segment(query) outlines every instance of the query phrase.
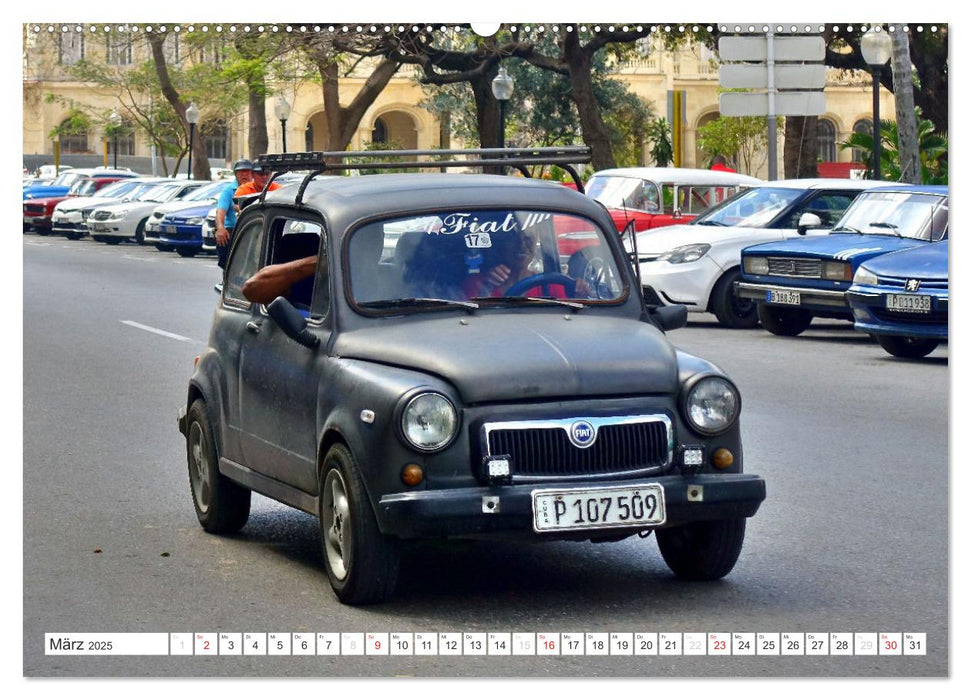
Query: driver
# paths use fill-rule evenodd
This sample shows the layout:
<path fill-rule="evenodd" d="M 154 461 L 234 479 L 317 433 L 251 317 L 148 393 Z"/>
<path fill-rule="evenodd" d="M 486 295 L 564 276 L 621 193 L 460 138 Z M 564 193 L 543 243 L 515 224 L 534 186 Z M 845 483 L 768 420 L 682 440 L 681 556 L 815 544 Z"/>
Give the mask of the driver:
<path fill-rule="evenodd" d="M 510 288 L 520 281 L 536 274 L 529 268 L 535 257 L 536 240 L 533 236 L 525 232 L 516 231 L 502 236 L 494 233 L 493 240 L 494 245 L 490 256 L 495 263 L 486 271 L 470 275 L 462 285 L 463 292 L 470 298 L 479 297 L 495 297 L 504 296 Z M 562 298 L 567 296 L 564 286 L 553 284 L 550 291 L 553 296 Z M 524 297 L 542 293 L 537 287 L 526 291 Z"/>

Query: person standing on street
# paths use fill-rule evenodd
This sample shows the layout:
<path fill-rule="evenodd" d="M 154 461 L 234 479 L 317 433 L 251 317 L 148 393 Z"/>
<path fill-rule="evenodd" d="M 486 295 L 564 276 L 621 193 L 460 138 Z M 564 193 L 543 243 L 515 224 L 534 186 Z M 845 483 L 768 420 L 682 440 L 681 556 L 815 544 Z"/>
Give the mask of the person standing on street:
<path fill-rule="evenodd" d="M 230 182 L 221 192 L 216 204 L 216 235 L 218 262 L 218 266 L 224 269 L 232 236 L 232 232 L 236 222 L 237 212 L 233 203 L 233 198 L 237 189 L 241 186 L 253 180 L 253 163 L 247 159 L 240 159 L 234 165 L 235 180 Z"/>
<path fill-rule="evenodd" d="M 725 157 L 721 155 L 716 155 L 712 160 L 710 170 L 734 173 L 736 172 L 728 163 Z"/>

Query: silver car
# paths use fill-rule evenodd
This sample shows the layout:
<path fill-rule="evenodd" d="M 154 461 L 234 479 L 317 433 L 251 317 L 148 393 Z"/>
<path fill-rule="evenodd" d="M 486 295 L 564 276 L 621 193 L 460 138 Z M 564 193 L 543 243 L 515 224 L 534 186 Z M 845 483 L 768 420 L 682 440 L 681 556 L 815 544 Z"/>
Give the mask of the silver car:
<path fill-rule="evenodd" d="M 116 244 L 121 241 L 134 239 L 136 243 L 143 244 L 145 227 L 153 211 L 159 204 L 183 200 L 187 195 L 203 186 L 207 181 L 179 180 L 166 180 L 131 200 L 98 208 L 93 211 L 88 220 L 88 227 L 94 240 L 111 244 Z"/>

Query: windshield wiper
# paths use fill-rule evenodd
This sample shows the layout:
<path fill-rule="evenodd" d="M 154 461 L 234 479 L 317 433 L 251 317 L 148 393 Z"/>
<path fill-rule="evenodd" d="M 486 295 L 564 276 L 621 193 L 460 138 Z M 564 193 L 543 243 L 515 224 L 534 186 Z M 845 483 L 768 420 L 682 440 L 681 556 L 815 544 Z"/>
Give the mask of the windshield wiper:
<path fill-rule="evenodd" d="M 882 228 L 891 229 L 894 234 L 899 237 L 901 236 L 897 226 L 891 223 L 887 222 L 872 222 L 868 225 L 873 228 Z"/>
<path fill-rule="evenodd" d="M 861 233 L 861 231 L 855 228 L 848 226 L 843 225 L 837 228 L 832 229 L 830 233 L 845 232 L 857 233 Z"/>
<path fill-rule="evenodd" d="M 709 220 L 697 221 L 697 219 L 694 223 L 695 225 L 712 226 L 727 226 L 729 225 L 719 221 L 713 220 Z"/>
<path fill-rule="evenodd" d="M 570 301 L 548 297 L 516 296 L 502 296 L 500 297 L 474 297 L 473 301 L 504 302 L 511 302 L 515 303 L 530 302 L 536 302 L 566 306 L 571 308 L 578 309 L 585 308 L 585 304 L 580 302 Z"/>
<path fill-rule="evenodd" d="M 388 308 L 397 308 L 416 305 L 441 305 L 458 307 L 471 311 L 477 310 L 479 305 L 471 301 L 461 301 L 448 299 L 432 298 L 413 298 L 393 299 L 379 300 L 359 303 L 359 306 L 367 308 L 383 309 Z"/>

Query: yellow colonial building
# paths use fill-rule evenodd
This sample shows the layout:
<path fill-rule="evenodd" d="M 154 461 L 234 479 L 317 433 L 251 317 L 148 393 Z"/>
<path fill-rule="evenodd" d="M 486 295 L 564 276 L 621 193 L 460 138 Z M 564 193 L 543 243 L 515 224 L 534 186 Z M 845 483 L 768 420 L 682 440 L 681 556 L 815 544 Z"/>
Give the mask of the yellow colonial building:
<path fill-rule="evenodd" d="M 114 28 L 101 25 L 24 25 L 23 94 L 23 152 L 26 166 L 53 161 L 54 145 L 52 134 L 71 117 L 74 109 L 105 114 L 115 110 L 124 124 L 129 117 L 118 98 L 118 90 L 76 80 L 69 67 L 81 59 L 101 61 L 116 70 L 132 69 L 150 59 L 147 47 Z M 616 77 L 626 82 L 632 91 L 652 104 L 657 116 L 669 115 L 668 104 L 674 92 L 682 95 L 683 113 L 680 161 L 685 167 L 705 167 L 706 159 L 697 147 L 697 129 L 719 115 L 718 64 L 716 54 L 698 44 L 672 52 L 664 50 L 660 41 L 644 41 L 636 59 L 615 66 Z M 437 117 L 418 105 L 426 97 L 413 66 L 402 66 L 363 117 L 349 147 L 362 150 L 368 143 L 389 141 L 411 149 L 439 148 L 443 135 Z M 829 70 L 825 89 L 826 111 L 818 121 L 816 157 L 820 163 L 851 163 L 854 154 L 837 146 L 855 130 L 871 130 L 872 86 L 868 72 Z M 265 100 L 270 151 L 283 149 L 283 131 L 273 109 L 279 96 L 292 106 L 286 125 L 287 150 L 324 150 L 326 128 L 322 90 L 318 83 L 291 81 Z M 245 107 L 238 114 L 218 123 L 200 123 L 198 137 L 204 139 L 212 165 L 227 165 L 239 157 L 259 155 L 247 153 L 247 113 Z M 114 152 L 116 139 L 106 140 L 103 127 L 83 125 L 58 139 L 64 163 L 105 159 Z M 153 147 L 140 129 L 126 129 L 117 138 L 117 154 L 145 173 L 153 159 Z M 218 60 L 218 56 L 182 49 L 174 35 L 166 43 L 170 63 Z M 364 69 L 340 80 L 341 104 L 349 104 L 368 76 Z M 881 90 L 881 115 L 893 117 L 893 94 Z M 768 167 L 763 161 L 752 174 L 766 178 Z M 170 157 L 159 173 L 170 171 L 175 161 Z M 642 165 L 652 165 L 646 143 Z M 782 146 L 780 142 L 778 172 L 782 173 Z"/>

